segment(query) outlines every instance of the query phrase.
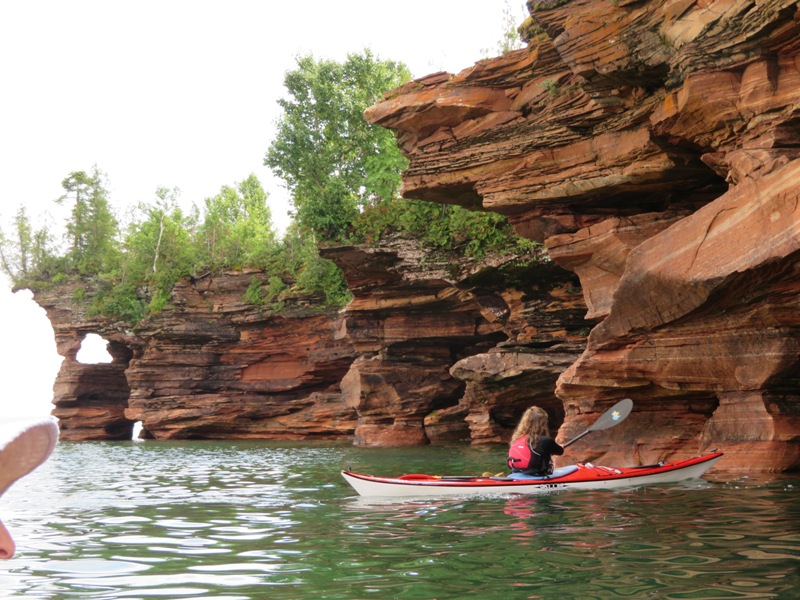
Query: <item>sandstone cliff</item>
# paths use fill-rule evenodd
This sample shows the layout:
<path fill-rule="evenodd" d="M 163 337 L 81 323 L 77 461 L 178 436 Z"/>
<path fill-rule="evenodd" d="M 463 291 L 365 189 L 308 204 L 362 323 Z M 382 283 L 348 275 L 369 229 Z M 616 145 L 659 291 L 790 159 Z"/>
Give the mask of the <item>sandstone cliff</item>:
<path fill-rule="evenodd" d="M 255 272 L 244 271 L 179 283 L 173 291 L 172 306 L 132 332 L 123 324 L 87 318 L 68 285 L 35 294 L 35 300 L 44 307 L 55 331 L 57 347 L 64 360 L 54 388 L 54 416 L 59 417 L 62 439 L 76 440 L 131 439 L 134 422 L 141 421 L 143 437 L 197 439 L 337 439 L 353 436 L 357 413 L 340 401 L 338 384 L 356 356 L 352 346 L 335 335 L 341 318 L 335 313 L 319 311 L 320 299 L 295 298 L 288 309 L 278 316 L 242 300 Z M 109 364 L 82 364 L 75 358 L 86 333 L 97 333 L 105 338 L 114 361 Z"/>
<path fill-rule="evenodd" d="M 564 439 L 578 433 L 597 412 L 619 397 L 633 397 L 638 408 L 610 448 L 595 440 L 591 457 L 648 462 L 719 446 L 729 453 L 722 468 L 784 470 L 800 466 L 800 418 L 798 302 L 800 239 L 800 18 L 797 1 L 643 1 L 529 1 L 531 16 L 523 28 L 529 47 L 477 64 L 457 75 L 433 74 L 388 94 L 386 100 L 367 111 L 368 120 L 394 130 L 410 165 L 404 177 L 404 196 L 494 211 L 507 215 L 520 235 L 544 242 L 554 261 L 579 275 L 589 318 L 596 322 L 581 357 L 561 374 L 555 391 L 565 407 Z"/>
<path fill-rule="evenodd" d="M 311 299 L 296 298 L 285 313 L 273 314 L 241 301 L 254 272 L 184 282 L 173 291 L 174 306 L 133 332 L 121 325 L 87 318 L 65 288 L 35 294 L 54 326 L 64 363 L 55 386 L 55 410 L 65 439 L 124 439 L 139 420 L 146 436 L 160 438 L 237 438 L 346 439 L 369 445 L 504 441 L 523 408 L 535 402 L 547 408 L 562 440 L 571 439 L 619 397 L 632 397 L 637 404 L 627 423 L 570 448 L 570 459 L 631 463 L 678 458 L 716 446 L 728 452 L 720 470 L 787 470 L 800 466 L 799 272 L 800 236 L 800 19 L 797 2 L 549 0 L 529 4 L 531 17 L 523 27 L 529 47 L 479 63 L 456 75 L 436 73 L 395 90 L 366 114 L 368 120 L 394 130 L 410 165 L 404 176 L 404 196 L 505 214 L 521 236 L 545 243 L 546 257 L 494 256 L 476 264 L 431 254 L 408 239 L 390 238 L 379 248 L 345 247 L 323 249 L 323 254 L 342 267 L 356 299 L 341 313 L 321 312 Z M 92 331 L 110 340 L 111 365 L 82 365 L 74 360 L 81 339 Z"/>
<path fill-rule="evenodd" d="M 370 445 L 420 444 L 470 441 L 474 443 L 505 442 L 523 410 L 535 401 L 548 406 L 559 424 L 564 412 L 552 393 L 559 373 L 578 357 L 587 333 L 578 281 L 538 252 L 531 256 L 495 256 L 476 264 L 427 253 L 416 243 L 400 238 L 386 241 L 379 249 L 347 247 L 326 249 L 322 253 L 342 267 L 355 298 L 346 309 L 344 333 L 359 354 L 342 382 L 343 399 L 360 414 L 355 442 Z"/>
<path fill-rule="evenodd" d="M 577 277 L 555 265 L 544 254 L 493 256 L 480 261 L 463 261 L 449 254 L 432 255 L 416 241 L 395 236 L 376 248 L 341 247 L 324 249 L 323 254 L 343 267 L 356 299 L 343 311 L 321 311 L 319 298 L 296 297 L 287 301 L 287 309 L 276 314 L 242 300 L 253 277 L 267 278 L 255 270 L 180 282 L 173 291 L 171 307 L 131 331 L 123 324 L 88 318 L 72 284 L 37 292 L 34 299 L 45 309 L 55 331 L 58 351 L 65 357 L 56 381 L 53 414 L 60 419 L 62 440 L 130 439 L 135 421 L 142 422 L 142 437 L 164 439 L 341 439 L 367 445 L 408 445 L 457 442 L 497 442 L 505 440 L 522 410 L 535 398 L 550 407 L 559 424 L 564 412 L 552 393 L 559 374 L 581 354 L 587 332 Z M 75 357 L 87 333 L 98 333 L 109 342 L 112 364 L 81 364 Z"/>

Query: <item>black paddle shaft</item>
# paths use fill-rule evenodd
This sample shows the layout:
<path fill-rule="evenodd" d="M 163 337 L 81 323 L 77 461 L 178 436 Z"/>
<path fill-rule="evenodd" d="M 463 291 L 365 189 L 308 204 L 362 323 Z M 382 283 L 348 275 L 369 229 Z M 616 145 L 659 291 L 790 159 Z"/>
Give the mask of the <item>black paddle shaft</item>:
<path fill-rule="evenodd" d="M 632 399 L 623 399 L 601 415 L 595 423 L 575 438 L 562 445 L 563 449 L 572 444 L 593 431 L 597 431 L 607 429 L 615 426 L 622 422 L 631 412 L 633 405 Z M 445 475 L 440 478 L 444 480 L 468 480 L 472 479 L 485 478 L 483 475 L 457 475 L 449 476 Z"/>

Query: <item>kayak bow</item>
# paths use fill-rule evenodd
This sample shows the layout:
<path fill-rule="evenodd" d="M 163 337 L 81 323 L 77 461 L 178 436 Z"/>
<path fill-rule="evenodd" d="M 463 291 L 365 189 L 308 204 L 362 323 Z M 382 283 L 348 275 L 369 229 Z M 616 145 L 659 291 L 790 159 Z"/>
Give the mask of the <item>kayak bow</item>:
<path fill-rule="evenodd" d="M 683 460 L 646 466 L 618 468 L 594 465 L 590 463 L 575 465 L 566 475 L 537 478 L 515 479 L 509 477 L 443 476 L 411 474 L 393 478 L 361 474 L 346 470 L 341 472 L 345 480 L 362 496 L 404 497 L 421 496 L 452 496 L 518 494 L 543 494 L 572 489 L 585 490 L 617 488 L 675 482 L 700 477 L 722 457 L 723 453 L 713 452 L 708 454 Z"/>

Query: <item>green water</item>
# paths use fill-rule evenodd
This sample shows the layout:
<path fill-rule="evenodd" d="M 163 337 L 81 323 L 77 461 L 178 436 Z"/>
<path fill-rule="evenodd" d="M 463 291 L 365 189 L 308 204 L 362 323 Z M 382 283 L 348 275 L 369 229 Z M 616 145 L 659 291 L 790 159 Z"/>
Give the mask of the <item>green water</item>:
<path fill-rule="evenodd" d="M 552 496 L 403 501 L 368 501 L 358 498 L 339 476 L 340 467 L 381 474 L 412 472 L 467 473 L 502 468 L 503 449 L 462 448 L 367 449 L 328 444 L 131 442 L 127 443 L 62 443 L 48 462 L 0 498 L 0 514 L 17 541 L 17 557 L 0 564 L 0 597 L 51 598 L 383 599 L 508 598 L 580 599 L 651 598 L 800 598 L 800 478 L 744 479 L 726 482 L 706 480 L 626 491 L 567 492 Z"/>

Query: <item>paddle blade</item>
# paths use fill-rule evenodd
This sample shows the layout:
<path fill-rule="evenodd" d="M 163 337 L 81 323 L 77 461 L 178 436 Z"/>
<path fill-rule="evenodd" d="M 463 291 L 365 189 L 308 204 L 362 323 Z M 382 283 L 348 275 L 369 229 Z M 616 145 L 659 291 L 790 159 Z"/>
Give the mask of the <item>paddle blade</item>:
<path fill-rule="evenodd" d="M 610 428 L 622 422 L 631 412 L 633 405 L 632 399 L 623 399 L 600 416 L 596 422 L 576 437 L 561 446 L 565 448 L 576 442 L 591 432 Z"/>
<path fill-rule="evenodd" d="M 604 430 L 615 426 L 622 422 L 630 413 L 634 404 L 631 399 L 623 399 L 609 409 L 591 426 L 587 430 L 587 432 L 594 431 Z"/>

